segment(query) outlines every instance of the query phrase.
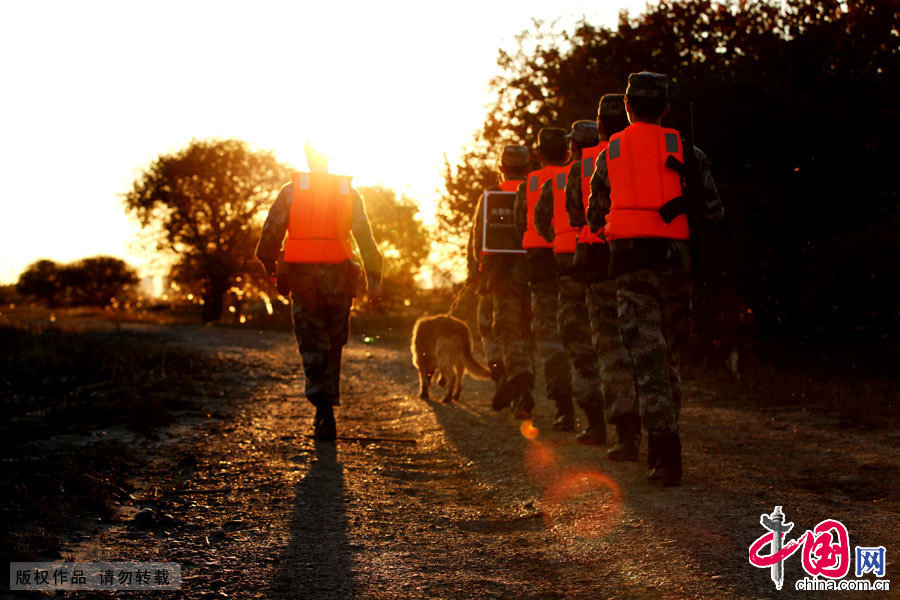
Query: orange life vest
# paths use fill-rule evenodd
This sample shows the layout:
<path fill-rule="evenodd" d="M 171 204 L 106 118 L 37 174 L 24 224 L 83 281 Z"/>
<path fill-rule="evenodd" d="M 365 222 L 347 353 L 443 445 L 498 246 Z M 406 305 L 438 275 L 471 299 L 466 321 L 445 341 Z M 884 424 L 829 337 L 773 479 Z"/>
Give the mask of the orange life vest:
<path fill-rule="evenodd" d="M 679 131 L 645 123 L 633 123 L 624 130 L 612 136 L 606 154 L 606 159 L 609 177 L 611 205 L 605 228 L 606 240 L 642 238 L 662 238 L 686 240 L 690 237 L 686 214 L 679 215 L 669 224 L 665 224 L 658 210 L 666 203 L 682 194 L 681 176 L 675 170 L 666 166 L 667 156 L 673 156 L 683 163 L 683 150 Z"/>
<path fill-rule="evenodd" d="M 522 180 L 503 180 L 499 185 L 500 190 L 506 192 L 516 192 L 519 186 L 522 182 Z"/>
<path fill-rule="evenodd" d="M 507 192 L 516 192 L 522 180 L 503 180 L 499 185 L 500 191 Z M 491 255 L 496 253 L 489 250 L 483 249 L 479 252 L 483 255 Z M 480 213 L 477 218 L 483 219 L 483 210 L 481 215 Z M 479 269 L 482 269 L 481 261 L 479 261 Z M 476 240 L 476 244 L 480 246 L 480 241 Z M 483 222 L 482 227 L 486 226 Z"/>
<path fill-rule="evenodd" d="M 536 231 L 534 223 L 534 209 L 538 201 L 542 186 L 558 167 L 546 166 L 547 167 L 530 172 L 526 178 L 526 207 L 527 227 L 523 237 L 522 246 L 524 249 L 545 248 L 552 248 L 554 243 L 548 242 Z"/>
<path fill-rule="evenodd" d="M 554 252 L 557 254 L 574 253 L 578 230 L 570 226 L 566 206 L 566 183 L 570 164 L 562 167 L 554 167 L 554 171 L 551 184 L 553 193 L 554 208 L 553 217 L 553 223 L 555 236 L 554 241 Z"/>
<path fill-rule="evenodd" d="M 352 201 L 350 187 L 351 177 L 334 175 L 327 173 L 304 173 L 294 172 L 292 176 L 293 192 L 287 239 L 284 251 L 284 260 L 288 263 L 339 263 L 353 258 L 349 237 L 352 219 Z"/>
<path fill-rule="evenodd" d="M 598 145 L 591 147 L 582 149 L 581 170 L 581 189 L 584 208 L 586 217 L 589 205 L 590 193 L 590 182 L 595 168 L 596 158 L 608 145 L 608 141 L 601 141 Z M 589 225 L 585 225 L 578 234 L 577 242 L 590 244 L 606 242 L 599 235 L 591 232 Z"/>

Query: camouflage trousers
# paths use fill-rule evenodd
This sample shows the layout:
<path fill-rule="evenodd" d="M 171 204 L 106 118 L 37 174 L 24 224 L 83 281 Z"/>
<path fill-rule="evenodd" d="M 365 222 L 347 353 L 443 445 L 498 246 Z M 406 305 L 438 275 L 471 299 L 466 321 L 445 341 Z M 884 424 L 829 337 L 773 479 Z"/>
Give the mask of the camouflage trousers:
<path fill-rule="evenodd" d="M 614 424 L 624 415 L 639 414 L 639 408 L 635 382 L 634 366 L 630 353 L 623 343 L 619 327 L 617 289 L 615 278 L 589 284 L 588 310 L 592 334 L 592 340 L 599 359 L 601 385 L 605 406 L 605 417 L 607 422 Z"/>
<path fill-rule="evenodd" d="M 619 326 L 623 341 L 634 361 L 635 377 L 642 421 L 648 431 L 676 432 L 682 396 L 679 366 L 681 355 L 690 333 L 691 293 L 691 275 L 680 271 L 643 269 L 616 278 Z"/>
<path fill-rule="evenodd" d="M 593 346 L 589 329 L 586 325 L 589 319 L 587 304 L 588 285 L 569 276 L 564 275 L 559 277 L 558 308 L 557 320 L 561 338 L 570 358 L 572 373 L 572 390 L 574 398 L 580 407 L 586 411 L 593 409 L 603 410 L 603 401 L 597 352 Z"/>
<path fill-rule="evenodd" d="M 493 356 L 500 356 L 505 370 L 505 376 L 510 379 L 522 373 L 533 374 L 529 329 L 529 296 L 527 286 L 498 276 L 492 283 L 488 294 L 481 299 L 488 299 L 484 304 L 492 307 L 492 333 L 490 337 L 498 342 L 500 353 Z M 485 341 L 485 349 L 490 361 L 491 356 L 487 341 Z M 481 302 L 479 302 L 479 329 L 481 329 Z"/>
<path fill-rule="evenodd" d="M 490 293 L 479 297 L 477 308 L 477 325 L 488 365 L 493 369 L 497 365 L 503 365 L 503 348 L 499 338 L 494 332 L 494 297 Z"/>
<path fill-rule="evenodd" d="M 548 398 L 555 402 L 558 408 L 571 406 L 572 390 L 570 362 L 559 331 L 558 316 L 558 281 L 555 277 L 543 281 L 530 283 L 532 310 L 531 328 L 536 340 L 537 347 L 543 363 Z"/>
<path fill-rule="evenodd" d="M 305 379 L 305 395 L 313 405 L 340 405 L 340 377 L 342 350 L 349 337 L 349 319 L 352 296 L 345 294 L 325 294 L 317 292 L 315 286 L 295 286 L 292 281 L 291 292 L 293 325 L 300 352 Z"/>

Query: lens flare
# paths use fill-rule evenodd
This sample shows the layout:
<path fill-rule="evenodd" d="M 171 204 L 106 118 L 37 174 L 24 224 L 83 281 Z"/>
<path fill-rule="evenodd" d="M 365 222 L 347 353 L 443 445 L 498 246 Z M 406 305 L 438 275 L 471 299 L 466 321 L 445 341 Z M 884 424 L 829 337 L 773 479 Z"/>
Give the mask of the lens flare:
<path fill-rule="evenodd" d="M 522 435 L 527 439 L 532 440 L 536 440 L 539 435 L 539 429 L 535 428 L 531 419 L 527 419 L 522 421 L 520 428 Z"/>
<path fill-rule="evenodd" d="M 547 443 L 537 440 L 528 442 L 523 458 L 526 474 L 531 482 L 536 486 L 540 488 L 544 487 L 547 481 L 554 477 L 559 471 L 558 458 L 554 450 Z"/>
<path fill-rule="evenodd" d="M 623 509 L 622 492 L 617 482 L 603 472 L 584 470 L 571 470 L 562 473 L 547 485 L 544 491 L 542 506 L 545 522 L 548 528 L 568 538 L 596 538 L 607 534 L 617 523 Z"/>

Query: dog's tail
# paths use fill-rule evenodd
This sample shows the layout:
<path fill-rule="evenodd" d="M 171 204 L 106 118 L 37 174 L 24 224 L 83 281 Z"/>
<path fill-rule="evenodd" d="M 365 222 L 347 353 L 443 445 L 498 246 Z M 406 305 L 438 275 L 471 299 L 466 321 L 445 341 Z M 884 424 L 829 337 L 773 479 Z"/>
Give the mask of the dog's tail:
<path fill-rule="evenodd" d="M 490 370 L 481 364 L 472 356 L 470 347 L 463 346 L 463 360 L 468 373 L 477 379 L 490 379 L 492 374 Z"/>

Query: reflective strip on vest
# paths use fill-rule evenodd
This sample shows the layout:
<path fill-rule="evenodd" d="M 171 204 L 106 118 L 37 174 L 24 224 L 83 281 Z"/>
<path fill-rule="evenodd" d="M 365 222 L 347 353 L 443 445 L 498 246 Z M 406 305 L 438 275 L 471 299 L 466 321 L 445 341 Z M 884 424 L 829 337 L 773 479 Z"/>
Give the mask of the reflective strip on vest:
<path fill-rule="evenodd" d="M 676 130 L 645 123 L 634 123 L 612 137 L 607 154 L 607 165 L 609 177 L 611 206 L 606 221 L 605 232 L 607 240 L 645 238 L 690 239 L 686 214 L 681 214 L 668 224 L 664 222 L 658 211 L 666 203 L 682 194 L 681 176 L 666 166 L 667 157 L 671 155 L 684 163 L 680 135 Z"/>
<path fill-rule="evenodd" d="M 582 150 L 582 164 L 581 187 L 582 199 L 586 216 L 589 205 L 590 193 L 590 183 L 595 167 L 597 156 L 610 144 L 606 141 L 602 141 L 596 146 L 586 148 Z M 590 225 L 585 225 L 578 234 L 577 242 L 590 244 L 599 243 L 605 243 L 603 239 L 597 234 L 590 232 Z"/>
<path fill-rule="evenodd" d="M 574 253 L 578 230 L 570 226 L 566 206 L 566 181 L 570 165 L 559 167 L 552 167 L 554 171 L 553 178 L 554 182 L 552 186 L 554 207 L 553 214 L 553 224 L 555 236 L 553 245 L 555 254 Z"/>
<path fill-rule="evenodd" d="M 288 263 L 339 263 L 353 257 L 349 237 L 352 220 L 352 198 L 350 190 L 351 177 L 320 173 L 292 173 L 293 192 L 287 239 L 284 250 L 284 261 Z"/>
<path fill-rule="evenodd" d="M 539 235 L 534 226 L 534 209 L 538 201 L 540 195 L 540 191 L 545 181 L 553 175 L 552 171 L 553 167 L 548 166 L 538 170 L 530 172 L 526 179 L 527 183 L 526 188 L 526 218 L 527 227 L 523 237 L 522 246 L 524 249 L 541 248 L 552 248 L 553 244 L 547 241 Z"/>

